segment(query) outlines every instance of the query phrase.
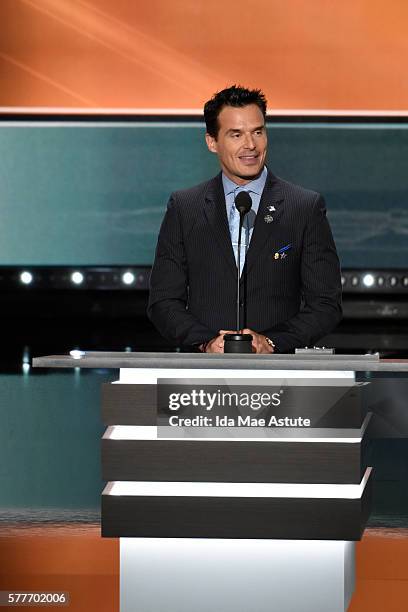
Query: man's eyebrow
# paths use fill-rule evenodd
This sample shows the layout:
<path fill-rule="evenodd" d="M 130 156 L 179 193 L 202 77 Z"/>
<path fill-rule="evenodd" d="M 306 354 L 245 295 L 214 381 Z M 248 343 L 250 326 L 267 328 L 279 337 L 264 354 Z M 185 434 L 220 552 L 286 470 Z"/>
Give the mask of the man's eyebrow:
<path fill-rule="evenodd" d="M 241 129 L 237 128 L 231 128 L 227 130 L 226 134 L 242 133 L 241 132 L 243 131 Z M 266 129 L 266 126 L 264 125 L 263 125 L 253 128 L 252 132 L 260 131 Z"/>

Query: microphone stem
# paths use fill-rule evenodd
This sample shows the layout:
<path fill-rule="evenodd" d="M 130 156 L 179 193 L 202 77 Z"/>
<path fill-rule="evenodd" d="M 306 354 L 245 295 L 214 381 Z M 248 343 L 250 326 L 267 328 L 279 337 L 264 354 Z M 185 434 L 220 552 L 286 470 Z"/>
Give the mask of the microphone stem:
<path fill-rule="evenodd" d="M 237 300 L 236 304 L 237 314 L 237 333 L 241 333 L 240 308 L 240 277 L 241 269 L 240 271 L 241 265 L 241 247 L 242 229 L 245 213 L 244 214 L 240 212 L 240 219 L 238 239 L 237 267 Z"/>

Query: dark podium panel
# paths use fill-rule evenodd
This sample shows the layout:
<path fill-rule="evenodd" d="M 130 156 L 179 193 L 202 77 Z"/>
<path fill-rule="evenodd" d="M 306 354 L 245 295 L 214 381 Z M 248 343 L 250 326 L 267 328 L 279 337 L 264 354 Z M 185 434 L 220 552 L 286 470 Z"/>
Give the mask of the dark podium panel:
<path fill-rule="evenodd" d="M 367 470 L 366 479 L 361 497 L 330 499 L 325 498 L 265 497 L 242 498 L 237 490 L 237 497 L 194 496 L 194 490 L 184 495 L 164 496 L 141 495 L 137 496 L 110 495 L 108 488 L 102 496 L 102 535 L 106 537 L 217 538 L 268 539 L 349 540 L 360 540 L 368 518 L 371 501 L 371 485 L 370 470 Z"/>
<path fill-rule="evenodd" d="M 366 408 L 363 400 L 366 384 L 357 383 L 348 387 L 332 385 L 328 391 L 326 401 L 328 405 L 322 405 L 321 398 L 313 387 L 301 385 L 294 387 L 287 385 L 279 385 L 285 388 L 285 407 L 281 412 L 280 416 L 296 417 L 302 409 L 307 408 L 308 415 L 312 420 L 312 427 L 325 428 L 337 428 L 354 429 L 362 426 L 366 413 Z M 166 393 L 171 388 L 173 380 L 159 379 L 158 384 L 132 384 L 120 385 L 102 384 L 102 420 L 105 425 L 126 425 L 153 426 L 157 424 L 158 408 L 165 414 L 163 403 Z M 201 388 L 209 391 L 217 389 L 217 385 L 197 381 Z M 257 385 L 257 391 L 262 392 L 272 388 L 260 380 Z M 234 384 L 234 390 L 240 391 L 249 388 L 242 384 Z M 183 387 L 187 390 L 191 387 L 192 382 L 184 385 L 178 384 L 181 391 Z"/>
<path fill-rule="evenodd" d="M 235 440 L 186 440 L 182 439 L 132 440 L 112 440 L 104 438 L 102 442 L 102 479 L 108 481 L 167 481 L 242 482 L 309 483 L 358 484 L 362 479 L 366 466 L 362 451 L 363 444 L 359 441 L 351 443 L 337 442 L 310 442 L 306 439 L 300 442 L 265 440 L 260 439 L 251 441 Z"/>

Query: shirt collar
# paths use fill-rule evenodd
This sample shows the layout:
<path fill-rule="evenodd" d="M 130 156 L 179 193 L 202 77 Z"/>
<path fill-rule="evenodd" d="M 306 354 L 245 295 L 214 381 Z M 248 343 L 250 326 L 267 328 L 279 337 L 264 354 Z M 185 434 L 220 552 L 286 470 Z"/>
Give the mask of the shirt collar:
<path fill-rule="evenodd" d="M 225 197 L 235 192 L 239 188 L 246 191 L 255 193 L 261 197 L 265 184 L 267 176 L 267 169 L 265 165 L 259 177 L 250 182 L 245 185 L 239 185 L 232 181 L 222 172 L 222 180 L 224 191 Z"/>

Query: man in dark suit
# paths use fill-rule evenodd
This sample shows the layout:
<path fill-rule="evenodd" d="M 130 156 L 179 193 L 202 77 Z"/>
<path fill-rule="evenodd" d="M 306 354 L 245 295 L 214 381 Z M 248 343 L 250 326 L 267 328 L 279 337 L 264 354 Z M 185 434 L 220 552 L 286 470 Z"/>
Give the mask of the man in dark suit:
<path fill-rule="evenodd" d="M 341 288 L 339 263 L 322 196 L 276 177 L 266 168 L 267 136 L 265 123 L 266 101 L 262 92 L 233 86 L 216 94 L 205 104 L 206 140 L 209 150 L 218 156 L 222 171 L 218 176 L 198 186 L 172 194 L 160 231 L 151 279 L 148 315 L 162 335 L 173 344 L 181 346 L 195 346 L 206 352 L 223 352 L 224 334 L 236 327 L 236 293 L 237 271 L 236 220 L 234 226 L 235 196 L 241 191 L 248 191 L 253 203 L 252 216 L 243 232 L 247 239 L 240 258 L 244 264 L 241 275 L 242 294 L 246 295 L 246 310 L 241 303 L 241 324 L 244 332 L 253 335 L 253 350 L 258 353 L 291 352 L 297 347 L 310 346 L 333 329 L 341 318 Z"/>

